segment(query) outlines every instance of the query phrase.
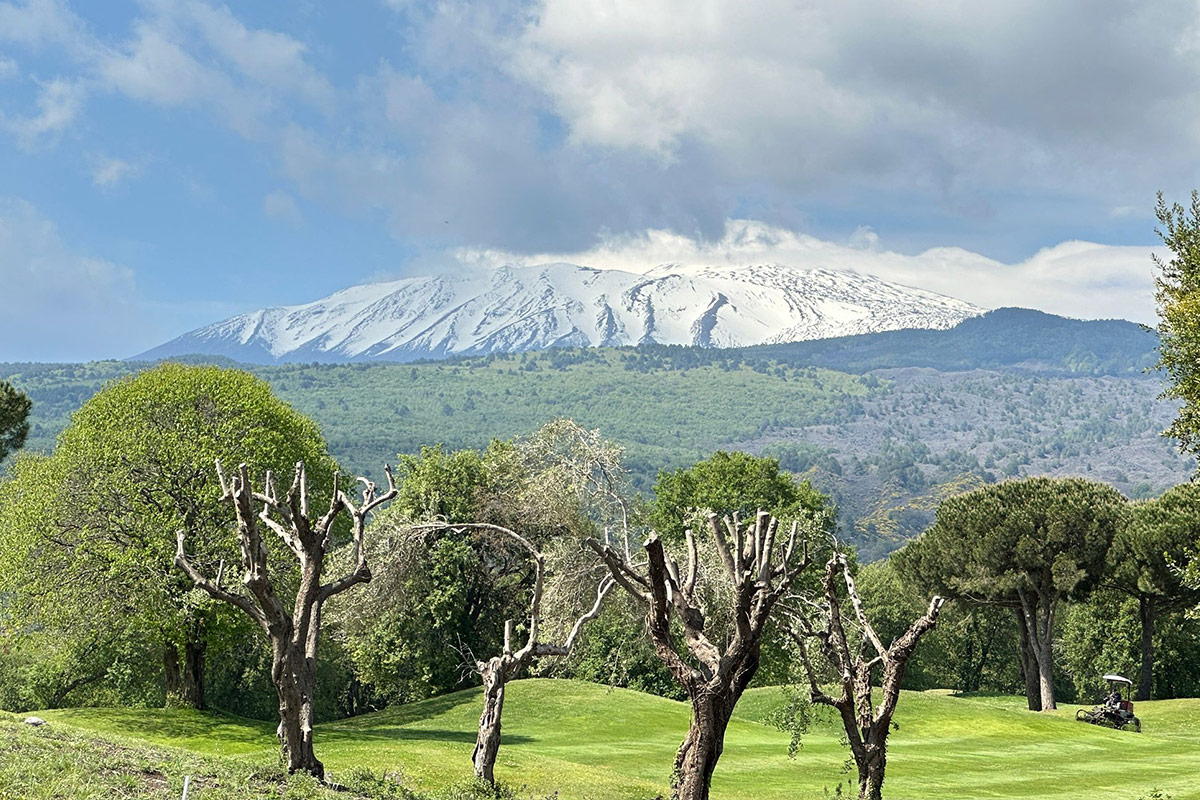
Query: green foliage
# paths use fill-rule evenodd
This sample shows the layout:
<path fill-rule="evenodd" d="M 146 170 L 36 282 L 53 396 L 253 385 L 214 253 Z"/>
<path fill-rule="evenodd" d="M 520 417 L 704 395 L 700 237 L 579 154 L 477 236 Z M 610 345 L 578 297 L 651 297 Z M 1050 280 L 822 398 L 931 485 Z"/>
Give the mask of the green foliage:
<path fill-rule="evenodd" d="M 807 482 L 798 482 L 788 473 L 781 471 L 779 460 L 767 457 L 756 457 L 747 453 L 719 451 L 687 468 L 659 474 L 649 515 L 650 525 L 668 540 L 681 541 L 684 528 L 698 525 L 702 519 L 699 515 L 710 511 L 721 516 L 736 514 L 748 520 L 761 508 L 772 513 L 785 524 L 798 517 L 830 513 L 826 506 L 828 500 Z"/>
<path fill-rule="evenodd" d="M 528 553 L 503 534 L 472 529 L 420 528 L 421 522 L 477 522 L 508 526 L 545 554 L 548 571 L 542 631 L 547 640 L 594 599 L 598 572 L 580 566 L 580 543 L 606 524 L 620 524 L 624 490 L 619 448 L 566 419 L 550 422 L 531 435 L 508 442 L 495 441 L 483 452 L 468 450 L 446 453 L 442 447 L 424 447 L 418 457 L 402 457 L 400 497 L 373 525 L 373 582 L 336 611 L 345 624 L 346 650 L 380 702 L 395 703 L 436 695 L 475 682 L 474 663 L 500 651 L 505 621 L 526 619 L 533 570 Z"/>
<path fill-rule="evenodd" d="M 1200 598 L 1200 591 L 1188 585 L 1187 576 L 1196 574 L 1197 566 L 1194 562 L 1195 548 L 1200 537 L 1200 485 L 1184 484 L 1169 490 L 1158 498 L 1132 504 L 1126 524 L 1118 530 L 1108 557 L 1110 580 L 1115 587 L 1132 596 L 1152 598 L 1161 611 L 1192 605 Z"/>
<path fill-rule="evenodd" d="M 1187 208 L 1178 203 L 1167 204 L 1160 191 L 1155 210 L 1160 226 L 1156 231 L 1171 254 L 1166 262 L 1154 255 L 1154 261 L 1160 272 L 1156 277 L 1156 295 L 1159 317 L 1158 333 L 1160 341 L 1158 366 L 1166 372 L 1170 383 L 1164 395 L 1183 401 L 1177 416 L 1167 433 L 1179 440 L 1184 448 L 1194 453 L 1200 450 L 1200 193 L 1194 190 Z"/>
<path fill-rule="evenodd" d="M 1016 628 L 1012 614 L 1004 610 L 990 607 L 972 607 L 962 603 L 950 603 L 943 607 L 936 627 L 925 636 L 908 663 L 902 684 L 904 688 L 919 691 L 950 688 L 963 692 L 1011 692 L 1020 687 L 1020 676 L 1012 662 L 1012 654 L 1018 646 Z M 859 570 L 856 580 L 868 618 L 885 643 L 895 640 L 917 619 L 927 611 L 930 597 L 911 582 L 903 581 L 891 559 L 865 565 Z"/>
<path fill-rule="evenodd" d="M 1042 474 L 1075 474 L 1112 482 L 1129 496 L 1149 497 L 1185 479 L 1192 465 L 1159 436 L 1175 408 L 1157 400 L 1159 379 L 1126 370 L 1114 378 L 1056 369 L 949 372 L 912 369 L 857 376 L 730 351 L 654 347 L 635 350 L 565 350 L 415 364 L 289 365 L 252 367 L 278 395 L 319 421 L 338 460 L 357 474 L 377 474 L 382 463 L 440 441 L 448 452 L 485 448 L 493 438 L 521 435 L 564 413 L 624 444 L 623 461 L 635 490 L 648 494 L 658 472 L 684 467 L 718 449 L 737 449 L 779 458 L 783 469 L 802 475 L 837 503 L 845 535 L 866 561 L 882 557 L 931 524 L 936 503 L 965 480 L 993 483 L 997 478 Z M 0 365 L 0 374 L 25 390 L 35 402 L 27 448 L 48 449 L 70 413 L 108 379 L 148 367 L 120 361 L 81 365 Z M 975 333 L 1002 349 L 1008 333 L 1004 325 Z M 1056 327 L 1043 329 L 1043 347 L 1053 349 Z M 1101 335 L 1092 353 L 1102 360 L 1109 339 Z M 1101 331 L 1105 323 L 1080 323 L 1085 333 Z M 1117 323 L 1129 342 L 1129 323 Z M 1153 335 L 1143 349 L 1152 358 Z"/>
<path fill-rule="evenodd" d="M 686 699 L 686 694 L 664 664 L 655 654 L 645 630 L 642 608 L 622 592 L 609 598 L 599 617 L 588 625 L 583 641 L 576 647 L 567 667 L 568 674 L 572 677 L 604 685 L 633 689 L 638 691 L 678 700 Z"/>
<path fill-rule="evenodd" d="M 401 490 L 392 505 L 394 513 L 411 520 L 429 521 L 468 522 L 474 519 L 480 494 L 488 485 L 488 469 L 480 452 L 466 449 L 447 454 L 441 444 L 434 446 L 422 446 L 419 455 L 400 454 L 396 474 Z"/>
<path fill-rule="evenodd" d="M 24 443 L 30 427 L 28 420 L 32 403 L 28 396 L 8 382 L 0 379 L 0 461 L 4 460 L 9 454 L 21 448 Z"/>
<path fill-rule="evenodd" d="M 1109 589 L 1095 592 L 1084 602 L 1070 604 L 1061 623 L 1060 651 L 1063 666 L 1073 682 L 1079 702 L 1098 702 L 1108 690 L 1102 676 L 1107 673 L 1117 673 L 1131 678 L 1137 684 L 1141 661 L 1140 645 L 1141 623 L 1137 598 Z M 1200 620 L 1181 612 L 1160 615 L 1156 621 L 1153 639 L 1154 648 L 1153 683 L 1155 698 L 1195 697 L 1200 694 Z"/>
<path fill-rule="evenodd" d="M 1014 604 L 1019 591 L 1037 594 L 1049 591 L 1059 598 L 1085 594 L 1102 576 L 1107 552 L 1124 514 L 1125 500 L 1112 487 L 1078 478 L 1029 478 L 988 486 L 945 500 L 939 507 L 934 525 L 895 556 L 900 573 L 926 590 L 973 601 L 1007 605 Z"/>
<path fill-rule="evenodd" d="M 82 652 L 104 652 L 115 659 L 103 682 L 119 685 L 121 674 L 160 675 L 147 683 L 128 686 L 127 699 L 148 703 L 161 696 L 162 648 L 188 642 L 219 645 L 244 631 L 247 623 L 199 594 L 173 563 L 177 530 L 185 530 L 195 562 L 214 576 L 221 561 L 238 564 L 231 510 L 221 501 L 213 464 L 217 458 L 229 466 L 245 461 L 258 476 L 269 469 L 287 476 L 297 461 L 305 460 L 316 503 L 327 502 L 336 467 L 315 424 L 274 397 L 264 381 L 236 370 L 168 364 L 112 383 L 76 411 L 51 457 L 20 459 L 0 493 L 0 526 L 15 533 L 6 541 L 0 562 L 0 589 L 10 597 L 1 624 L 6 637 L 43 638 Z"/>

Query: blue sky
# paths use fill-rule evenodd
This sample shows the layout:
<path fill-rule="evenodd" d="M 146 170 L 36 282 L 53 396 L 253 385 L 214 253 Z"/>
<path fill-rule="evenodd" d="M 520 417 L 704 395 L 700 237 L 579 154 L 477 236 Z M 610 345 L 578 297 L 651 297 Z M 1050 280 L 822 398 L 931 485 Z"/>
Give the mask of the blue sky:
<path fill-rule="evenodd" d="M 0 360 L 66 360 L 127 356 L 200 325 L 252 308 L 309 301 L 354 283 L 478 263 L 559 259 L 640 270 L 663 261 L 777 261 L 858 269 L 991 306 L 1019 304 L 1075 316 L 1117 316 L 1153 321 L 1150 263 L 1155 190 L 1183 200 L 1200 165 L 1200 13 L 1191 2 L 928 3 L 923 0 L 816 2 L 705 0 L 554 0 L 484 3 L 353 0 L 337 3 L 0 1 Z"/>

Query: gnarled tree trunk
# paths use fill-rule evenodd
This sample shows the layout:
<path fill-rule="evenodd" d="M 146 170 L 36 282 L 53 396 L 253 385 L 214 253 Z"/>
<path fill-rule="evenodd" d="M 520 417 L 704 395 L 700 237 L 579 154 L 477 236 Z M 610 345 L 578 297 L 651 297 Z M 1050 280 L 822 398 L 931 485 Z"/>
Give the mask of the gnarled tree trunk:
<path fill-rule="evenodd" d="M 731 686 L 727 692 L 714 694 L 707 691 L 705 686 L 696 686 L 696 694 L 691 696 L 692 714 L 688 733 L 677 752 L 673 774 L 673 787 L 677 797 L 689 800 L 707 800 L 714 771 L 723 752 L 725 734 L 734 709 L 742 693 L 736 686 Z"/>
<path fill-rule="evenodd" d="M 606 563 L 615 582 L 647 607 L 646 626 L 656 653 L 691 699 L 692 717 L 689 729 L 676 757 L 672 786 L 674 800 L 707 800 L 714 771 L 722 753 L 726 728 L 736 704 L 758 669 L 762 632 L 767 619 L 794 579 L 809 563 L 806 540 L 802 557 L 794 559 L 798 525 L 794 525 L 785 545 L 776 540 L 778 521 L 761 509 L 751 525 L 743 525 L 735 515 L 722 521 L 711 513 L 707 522 L 733 595 L 731 613 L 735 630 L 722 650 L 705 635 L 705 612 L 695 593 L 699 560 L 696 540 L 691 529 L 684 531 L 689 555 L 685 569 L 666 553 L 659 537 L 653 532 L 644 544 L 649 563 L 635 566 L 626 551 L 618 551 L 611 542 L 587 541 Z M 682 637 L 676 637 L 672 631 L 672 619 L 679 621 Z M 680 639 L 686 646 L 690 661 L 677 650 Z"/>
<path fill-rule="evenodd" d="M 270 639 L 272 646 L 272 676 L 279 698 L 279 737 L 289 772 L 306 771 L 323 780 L 324 768 L 313 752 L 314 702 L 316 687 L 316 659 L 323 603 L 329 598 L 371 578 L 363 542 L 366 517 L 370 511 L 395 497 L 397 490 L 390 468 L 386 468 L 390 490 L 377 497 L 375 484 L 363 479 L 362 505 L 357 507 L 335 486 L 328 512 L 316 521 L 310 518 L 304 464 L 297 463 L 293 482 L 286 496 L 280 499 L 270 471 L 266 476 L 264 493 L 252 492 L 246 464 L 239 465 L 238 474 L 227 483 L 218 461 L 217 470 L 224 499 L 233 503 L 237 521 L 247 595 L 223 590 L 218 581 L 210 581 L 191 565 L 184 552 L 185 531 L 177 534 L 176 564 L 202 589 L 212 597 L 235 606 L 254 620 Z M 280 600 L 268 572 L 268 552 L 258 525 L 269 527 L 296 556 L 300 565 L 300 579 L 291 609 Z M 321 583 L 324 561 L 332 542 L 333 523 L 344 510 L 351 516 L 355 570 L 331 583 Z M 255 513 L 254 504 L 261 504 L 261 513 Z M 203 650 L 197 654 L 202 667 Z"/>
<path fill-rule="evenodd" d="M 304 650 L 289 643 L 273 653 L 272 675 L 279 698 L 279 726 L 277 732 L 289 772 L 307 771 L 319 779 L 324 779 L 324 765 L 316 758 L 313 747 L 314 711 L 314 701 L 316 688 L 315 658 L 310 658 Z"/>
<path fill-rule="evenodd" d="M 502 657 L 496 657 L 487 662 L 481 662 L 479 671 L 483 679 L 484 706 L 479 721 L 476 744 L 472 756 L 476 778 L 491 784 L 495 783 L 494 768 L 501 741 L 501 723 L 507 678 Z"/>
<path fill-rule="evenodd" d="M 836 553 L 826 565 L 824 580 L 825 605 L 816 621 L 807 612 L 793 611 L 790 615 L 796 628 L 788 631 L 798 646 L 804 668 L 809 680 L 811 702 L 830 706 L 839 712 L 857 770 L 860 800 L 880 800 L 886 771 L 887 742 L 906 667 L 921 637 L 935 626 L 945 600 L 935 595 L 926 614 L 911 625 L 906 632 L 886 647 L 868 620 L 845 556 Z M 838 696 L 828 694 L 822 686 L 821 676 L 809 655 L 807 641 L 815 639 L 827 661 L 837 672 L 841 691 Z M 862 641 L 855 646 L 849 641 L 841 616 L 841 601 L 835 577 L 839 571 L 858 620 Z M 879 706 L 873 704 L 872 677 L 875 666 L 883 666 Z M 865 654 L 867 642 L 876 654 L 872 659 Z"/>

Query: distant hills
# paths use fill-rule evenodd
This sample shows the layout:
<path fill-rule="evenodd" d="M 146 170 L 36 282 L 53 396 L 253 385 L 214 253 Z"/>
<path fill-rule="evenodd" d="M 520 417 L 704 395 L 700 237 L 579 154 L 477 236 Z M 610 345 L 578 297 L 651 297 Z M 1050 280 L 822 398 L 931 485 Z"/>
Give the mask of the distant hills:
<path fill-rule="evenodd" d="M 1157 360 L 1158 334 L 1144 326 L 1124 320 L 1075 320 L 1029 309 L 1003 308 L 965 319 L 949 330 L 903 330 L 748 348 L 746 354 L 852 372 L 863 372 L 880 368 L 926 367 L 944 371 L 1015 368 L 1039 371 L 1101 375 L 1140 373 L 1153 368 Z"/>
<path fill-rule="evenodd" d="M 608 347 L 653 344 L 726 348 L 827 338 L 901 329 L 945 329 L 984 310 L 953 298 L 859 274 L 825 269 L 799 269 L 776 264 L 739 267 L 691 267 L 669 263 L 641 273 L 557 263 L 538 266 L 475 270 L 352 287 L 305 305 L 261 309 L 200 328 L 135 357 L 141 361 L 191 354 L 223 356 L 247 363 L 401 361 L 566 347 Z"/>
<path fill-rule="evenodd" d="M 884 554 L 927 526 L 941 498 L 986 482 L 1026 475 L 1081 475 L 1111 483 L 1131 497 L 1147 497 L 1188 479 L 1196 465 L 1159 434 L 1175 414 L 1174 404 L 1158 399 L 1164 383 L 1154 371 L 1156 335 L 1140 326 L 1124 321 L 1078 321 L 1021 309 L 1001 309 L 965 319 L 951 329 L 889 331 L 813 341 L 727 349 L 655 344 L 617 348 L 552 348 L 524 353 L 462 356 L 404 364 L 374 363 L 244 365 L 223 356 L 191 355 L 178 360 L 245 367 L 268 381 L 278 395 L 319 422 L 335 455 L 349 471 L 376 475 L 384 462 L 428 444 L 443 443 L 447 448 L 482 447 L 491 439 L 527 434 L 556 416 L 568 416 L 624 445 L 634 484 L 649 493 L 659 470 L 684 466 L 720 448 L 770 455 L 835 498 L 845 534 L 867 559 Z M 27 391 L 34 402 L 29 448 L 48 450 L 73 411 L 107 381 L 149 367 L 150 362 L 108 362 L 84 364 L 0 364 L 0 376 Z"/>

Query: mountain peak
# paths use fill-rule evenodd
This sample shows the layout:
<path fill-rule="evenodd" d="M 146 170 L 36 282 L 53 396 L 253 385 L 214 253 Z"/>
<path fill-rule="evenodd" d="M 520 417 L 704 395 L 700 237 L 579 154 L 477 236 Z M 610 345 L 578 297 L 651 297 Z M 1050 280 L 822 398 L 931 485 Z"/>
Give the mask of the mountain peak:
<path fill-rule="evenodd" d="M 295 361 L 411 360 L 452 355 L 519 351 L 557 346 L 622 346 L 648 342 L 728 347 L 807 340 L 906 328 L 945 329 L 985 310 L 960 300 L 850 272 L 780 265 L 712 266 L 663 263 L 643 272 L 603 269 L 565 263 L 551 263 L 412 278 L 350 287 L 313 303 L 257 310 L 197 329 L 137 357 L 150 360 L 188 354 L 221 355 L 252 363 Z"/>

